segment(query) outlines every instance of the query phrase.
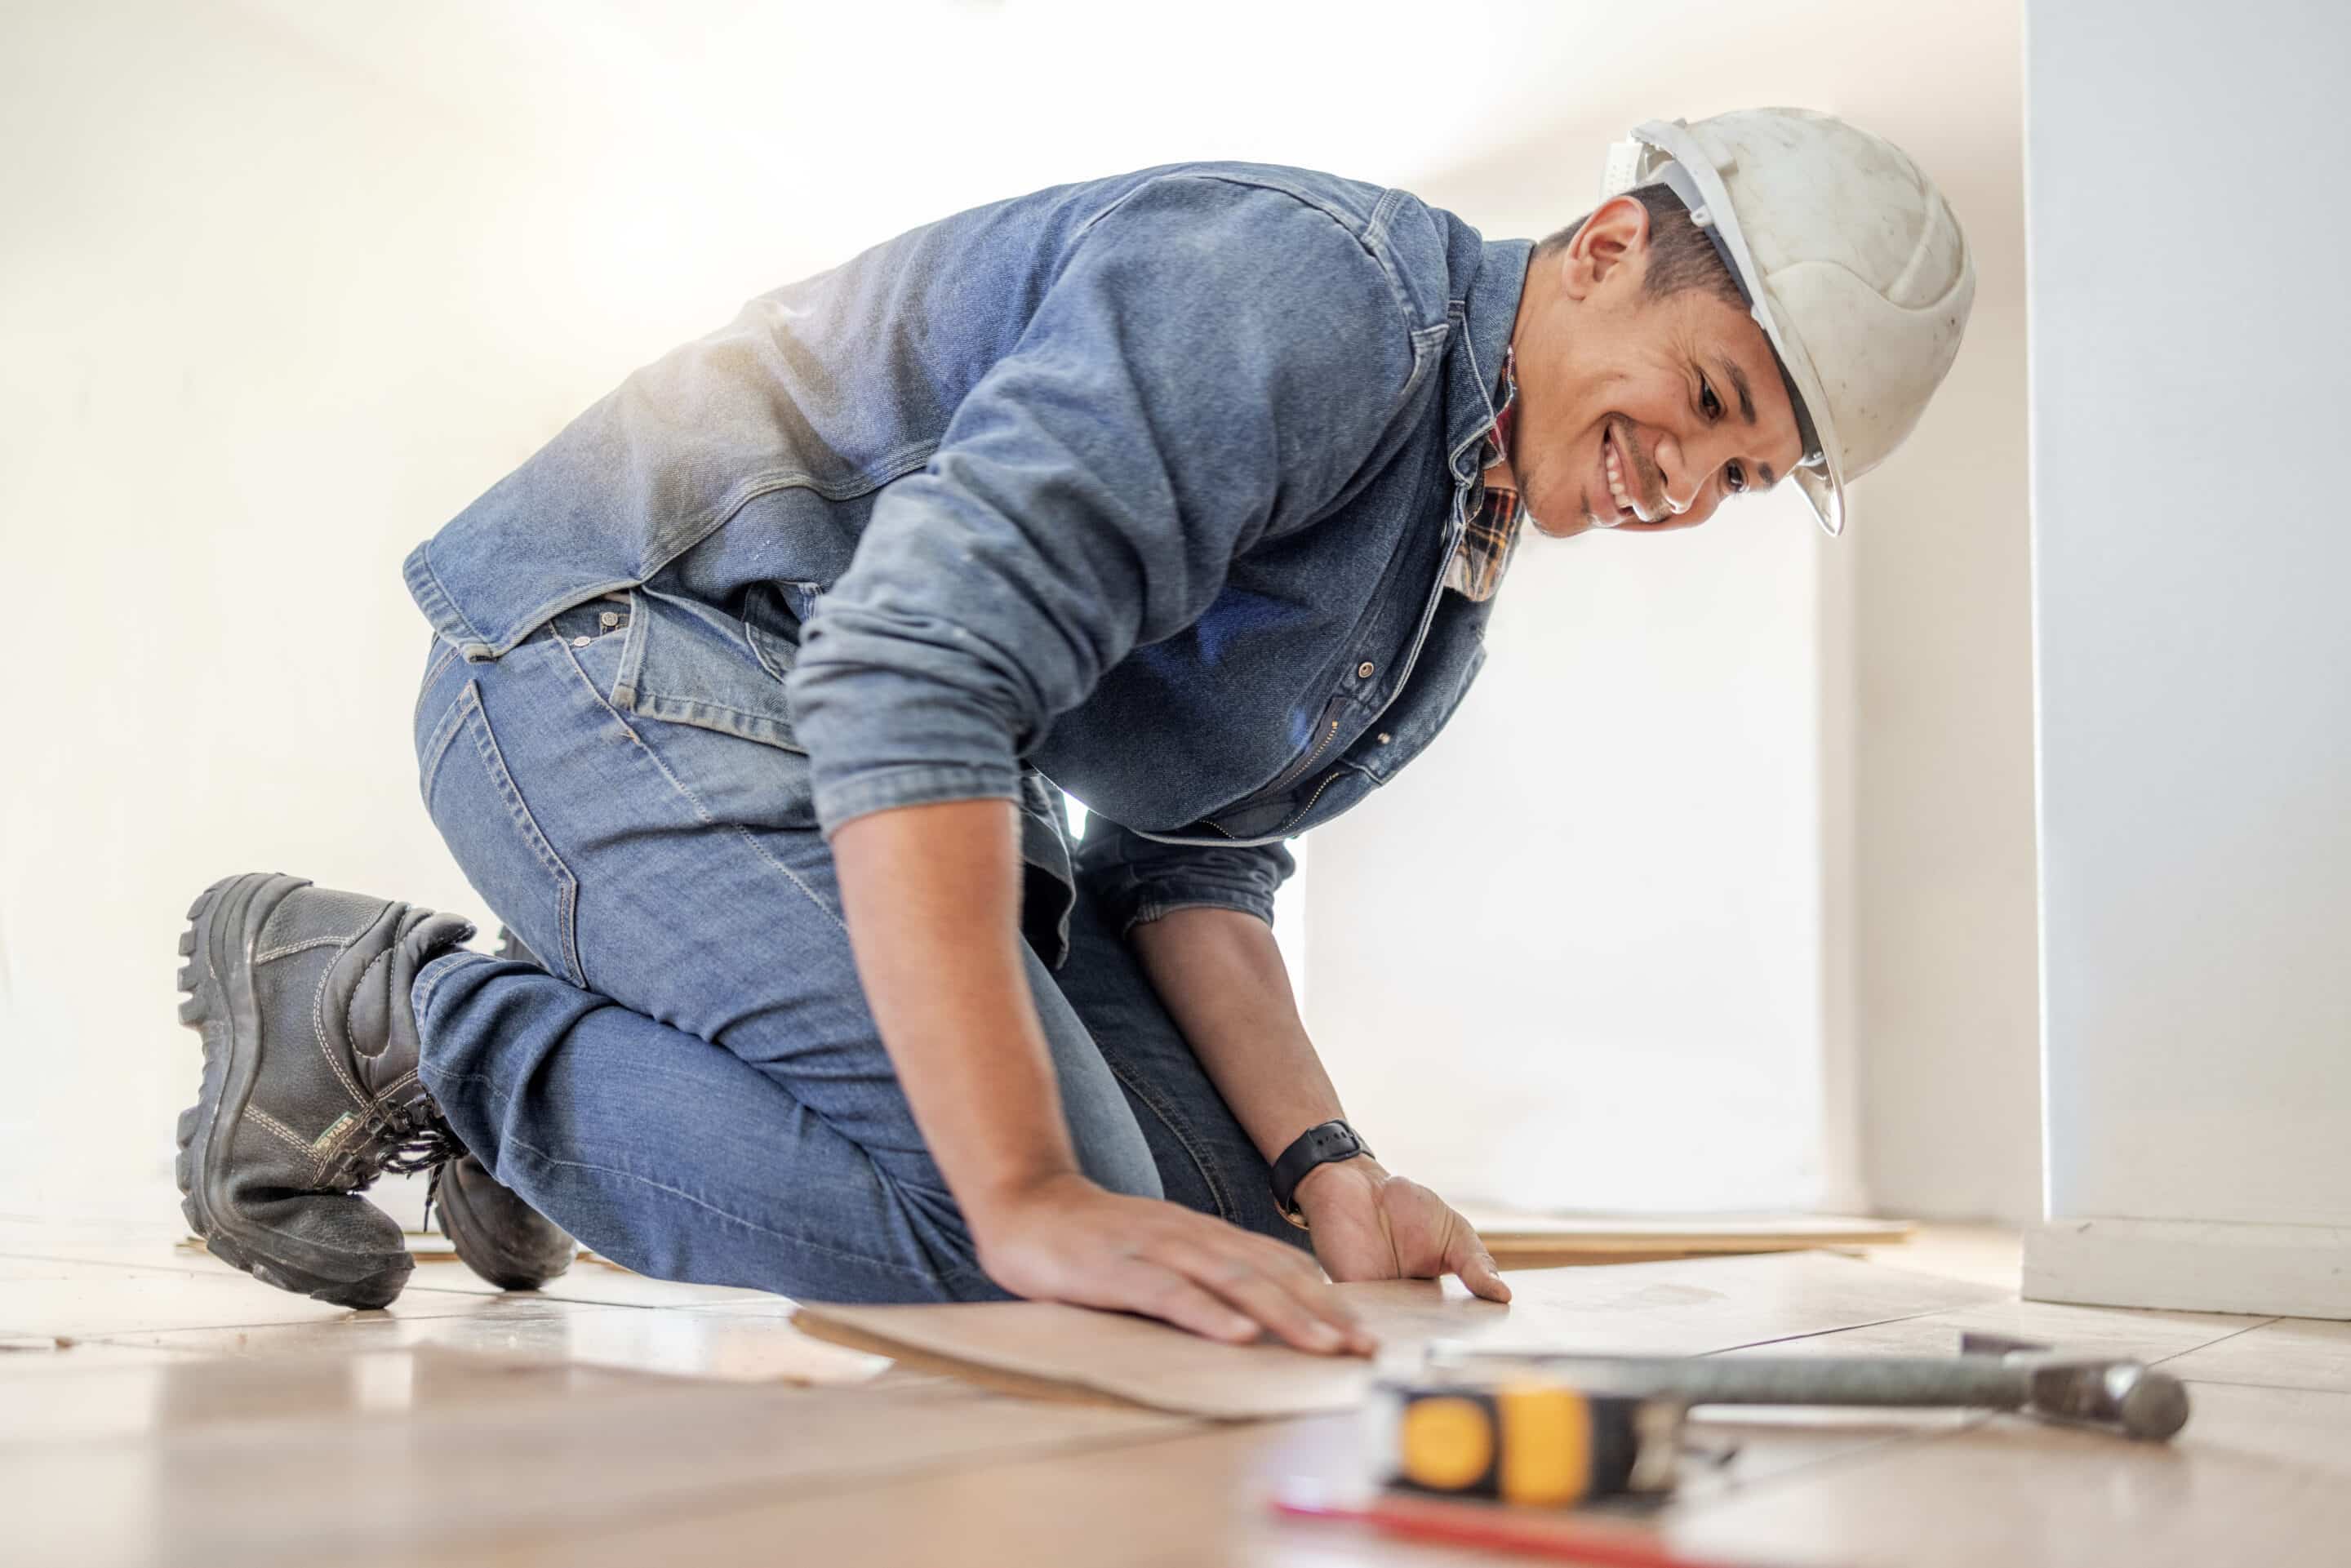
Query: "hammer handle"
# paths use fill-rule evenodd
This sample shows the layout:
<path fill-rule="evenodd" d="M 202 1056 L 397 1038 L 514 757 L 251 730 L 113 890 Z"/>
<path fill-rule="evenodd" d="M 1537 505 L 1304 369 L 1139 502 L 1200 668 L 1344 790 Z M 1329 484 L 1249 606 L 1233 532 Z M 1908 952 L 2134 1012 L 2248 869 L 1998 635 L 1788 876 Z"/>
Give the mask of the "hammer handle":
<path fill-rule="evenodd" d="M 1542 1355 L 1526 1358 L 1552 1375 L 1597 1393 L 1619 1393 L 1684 1399 L 1690 1404 L 1809 1405 L 2022 1409 L 2032 1401 L 2029 1369 L 1989 1357 L 1844 1358 L 1778 1356 L 1644 1357 Z"/>

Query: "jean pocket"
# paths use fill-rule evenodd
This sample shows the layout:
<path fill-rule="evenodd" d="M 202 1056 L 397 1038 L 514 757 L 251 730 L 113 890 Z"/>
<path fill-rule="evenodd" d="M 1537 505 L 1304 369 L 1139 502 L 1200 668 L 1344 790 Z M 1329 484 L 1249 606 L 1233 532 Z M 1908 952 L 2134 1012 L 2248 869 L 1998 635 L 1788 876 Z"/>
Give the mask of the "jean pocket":
<path fill-rule="evenodd" d="M 577 879 L 548 840 L 512 777 L 482 703 L 479 680 L 468 681 L 420 749 L 420 785 L 427 811 L 469 883 L 495 915 L 519 936 L 530 949 L 575 985 L 586 986 L 576 939 Z"/>
<path fill-rule="evenodd" d="M 774 597 L 763 586 L 749 596 L 748 615 L 643 588 L 634 593 L 630 642 L 610 701 L 621 712 L 724 733 L 789 751 L 800 751 L 784 682 L 798 650 L 789 632 L 796 623 L 776 612 Z"/>

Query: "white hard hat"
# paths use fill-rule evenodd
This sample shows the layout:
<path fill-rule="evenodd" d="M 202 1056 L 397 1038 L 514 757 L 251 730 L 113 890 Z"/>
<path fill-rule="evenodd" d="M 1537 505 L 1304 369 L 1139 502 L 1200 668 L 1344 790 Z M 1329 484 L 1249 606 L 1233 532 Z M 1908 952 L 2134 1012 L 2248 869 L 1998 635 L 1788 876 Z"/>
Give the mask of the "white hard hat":
<path fill-rule="evenodd" d="M 1788 108 L 1728 112 L 1691 124 L 1679 120 L 1643 123 L 1612 151 L 1603 183 L 1603 200 L 1655 183 L 1672 188 L 1725 258 L 1782 363 L 1807 451 L 1792 476 L 1832 536 L 1842 531 L 1846 513 L 1844 486 L 1882 462 L 1908 434 L 1954 359 L 1971 307 L 1975 277 L 1964 234 L 1936 187 L 1897 147 L 1829 115 Z"/>

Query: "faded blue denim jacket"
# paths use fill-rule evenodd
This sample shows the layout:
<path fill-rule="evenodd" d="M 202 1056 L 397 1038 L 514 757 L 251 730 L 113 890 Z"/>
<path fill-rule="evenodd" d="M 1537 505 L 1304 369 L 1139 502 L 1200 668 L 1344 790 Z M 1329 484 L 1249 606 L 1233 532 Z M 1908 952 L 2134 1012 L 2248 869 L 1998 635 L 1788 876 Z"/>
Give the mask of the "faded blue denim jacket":
<path fill-rule="evenodd" d="M 1124 927 L 1184 905 L 1232 906 L 1270 920 L 1273 893 L 1293 864 L 1281 841 L 1347 810 L 1418 754 L 1453 713 L 1483 661 L 1484 605 L 1443 589 L 1444 570 L 1478 495 L 1478 453 L 1531 258 L 1528 241 L 1496 242 L 1409 194 L 1295 168 L 1196 162 L 1053 188 L 942 219 L 748 303 L 729 325 L 638 371 L 408 557 L 407 585 L 437 632 L 472 661 L 496 660 L 559 610 L 614 591 L 634 601 L 613 704 L 625 712 L 726 731 L 806 757 L 815 825 L 826 832 L 875 810 L 976 797 L 1019 801 L 1030 877 L 1023 926 L 1060 963 L 1071 888 L 1083 880 Z M 1092 810 L 1082 843 L 1069 844 L 1054 784 Z"/>

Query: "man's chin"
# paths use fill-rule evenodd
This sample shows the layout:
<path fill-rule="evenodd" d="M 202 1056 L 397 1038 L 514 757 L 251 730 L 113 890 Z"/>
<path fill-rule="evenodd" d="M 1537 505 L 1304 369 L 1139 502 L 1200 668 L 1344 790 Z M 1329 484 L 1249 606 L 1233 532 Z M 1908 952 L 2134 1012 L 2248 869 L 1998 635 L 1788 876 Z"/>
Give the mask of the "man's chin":
<path fill-rule="evenodd" d="M 1552 538 L 1565 538 L 1577 537 L 1595 526 L 1590 518 L 1578 511 L 1571 511 L 1569 522 L 1564 526 L 1555 526 L 1545 523 L 1541 517 L 1530 510 L 1526 520 L 1542 536 Z"/>

